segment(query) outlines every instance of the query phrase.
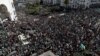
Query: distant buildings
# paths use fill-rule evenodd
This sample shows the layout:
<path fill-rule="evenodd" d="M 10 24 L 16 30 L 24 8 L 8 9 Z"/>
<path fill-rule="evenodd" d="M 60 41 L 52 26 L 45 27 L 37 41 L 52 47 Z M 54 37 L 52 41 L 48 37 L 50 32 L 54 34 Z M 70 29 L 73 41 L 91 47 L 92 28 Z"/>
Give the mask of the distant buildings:
<path fill-rule="evenodd" d="M 100 0 L 69 0 L 69 2 L 68 6 L 70 6 L 72 8 L 76 8 L 80 7 L 89 8 L 91 4 L 92 5 L 95 5 L 100 3 Z"/>
<path fill-rule="evenodd" d="M 89 5 L 99 4 L 100 2 L 100 0 L 69 0 L 69 3 L 67 5 L 65 4 L 64 3 L 65 0 L 16 0 L 18 4 L 18 6 L 20 6 L 24 4 L 29 3 L 33 4 L 36 3 L 40 3 L 44 5 L 54 5 L 65 6 L 63 7 L 67 6 L 73 8 L 79 8 L 80 7 L 85 8 L 89 8 L 91 6 Z"/>
<path fill-rule="evenodd" d="M 60 5 L 61 0 L 40 0 L 42 1 L 44 5 Z"/>

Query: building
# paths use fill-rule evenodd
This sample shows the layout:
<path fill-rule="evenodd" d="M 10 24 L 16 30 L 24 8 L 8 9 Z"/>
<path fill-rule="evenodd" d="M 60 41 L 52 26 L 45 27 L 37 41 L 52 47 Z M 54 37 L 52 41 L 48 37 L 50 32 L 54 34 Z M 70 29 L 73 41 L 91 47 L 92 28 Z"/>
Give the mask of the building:
<path fill-rule="evenodd" d="M 15 0 L 15 5 L 18 9 L 18 7 L 22 8 L 26 7 L 26 4 L 29 3 L 31 4 L 40 3 L 40 0 Z"/>
<path fill-rule="evenodd" d="M 100 4 L 100 0 L 69 0 L 69 2 L 68 6 L 72 8 L 76 8 L 80 7 L 85 8 L 89 8 L 91 5 Z"/>
<path fill-rule="evenodd" d="M 100 2 L 100 0 L 67 0 L 70 2 L 66 5 L 65 3 L 64 5 L 65 0 L 17 0 L 19 4 L 19 6 L 20 6 L 27 3 L 36 4 L 34 3 L 39 3 L 43 5 L 55 5 L 67 7 L 66 6 L 73 8 L 79 8 L 80 7 L 85 8 L 89 8 L 91 4 L 92 5 L 99 4 Z"/>
<path fill-rule="evenodd" d="M 40 0 L 42 1 L 44 5 L 60 5 L 61 0 Z"/>
<path fill-rule="evenodd" d="M 25 7 L 26 1 L 27 0 L 15 0 L 15 6 L 18 7 Z"/>
<path fill-rule="evenodd" d="M 40 3 L 40 0 L 26 0 L 26 3 L 35 4 L 36 3 Z"/>

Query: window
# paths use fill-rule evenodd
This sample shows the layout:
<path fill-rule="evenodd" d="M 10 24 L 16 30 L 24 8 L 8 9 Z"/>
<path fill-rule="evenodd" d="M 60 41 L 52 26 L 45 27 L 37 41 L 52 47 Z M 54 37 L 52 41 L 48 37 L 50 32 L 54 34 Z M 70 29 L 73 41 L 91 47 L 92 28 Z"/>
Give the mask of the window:
<path fill-rule="evenodd" d="M 91 2 L 96 2 L 96 0 L 91 0 Z"/>
<path fill-rule="evenodd" d="M 81 2 L 85 2 L 85 0 L 81 0 Z"/>

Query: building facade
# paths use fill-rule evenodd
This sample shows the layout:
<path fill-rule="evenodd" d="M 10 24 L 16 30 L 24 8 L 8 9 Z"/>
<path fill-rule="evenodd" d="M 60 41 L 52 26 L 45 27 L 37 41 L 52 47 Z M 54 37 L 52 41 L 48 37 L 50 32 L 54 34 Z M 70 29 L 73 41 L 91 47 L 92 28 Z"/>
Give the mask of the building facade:
<path fill-rule="evenodd" d="M 41 4 L 48 5 L 59 5 L 60 4 L 60 0 L 40 0 L 44 3 Z"/>
<path fill-rule="evenodd" d="M 20 3 L 25 3 L 23 4 L 28 3 L 34 4 L 35 3 L 40 3 L 44 5 L 54 5 L 65 6 L 63 7 L 67 6 L 72 8 L 76 8 L 80 7 L 89 8 L 90 6 L 91 5 L 99 3 L 98 4 L 100 3 L 100 0 L 67 0 L 70 2 L 66 5 L 65 3 L 64 5 L 65 0 L 16 0 Z"/>
<path fill-rule="evenodd" d="M 100 4 L 100 0 L 69 0 L 69 2 L 68 6 L 70 6 L 72 8 L 76 8 L 80 7 L 89 8 L 90 6 L 91 5 Z"/>

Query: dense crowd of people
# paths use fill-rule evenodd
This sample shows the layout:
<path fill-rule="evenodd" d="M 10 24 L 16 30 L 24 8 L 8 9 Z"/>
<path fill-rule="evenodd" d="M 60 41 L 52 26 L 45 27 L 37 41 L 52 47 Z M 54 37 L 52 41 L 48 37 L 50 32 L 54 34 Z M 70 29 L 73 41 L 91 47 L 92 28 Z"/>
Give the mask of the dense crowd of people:
<path fill-rule="evenodd" d="M 100 17 L 99 13 L 95 12 L 93 9 L 90 9 L 86 10 L 80 10 L 82 11 L 77 10 L 68 12 L 61 16 L 57 15 L 60 13 L 53 13 L 49 15 L 45 16 L 41 16 L 37 15 L 38 16 L 21 15 L 19 13 L 19 20 L 18 22 L 14 22 L 8 21 L 4 23 L 4 27 L 6 28 L 8 36 L 6 40 L 7 43 L 4 43 L 7 45 L 2 48 L 4 53 L 1 55 L 16 56 L 30 56 L 35 53 L 37 53 L 37 56 L 42 53 L 47 51 L 50 50 L 56 55 L 61 56 L 75 56 L 75 53 L 80 53 L 84 52 L 86 54 L 82 54 L 85 56 L 88 55 L 83 51 L 89 51 L 91 53 L 90 56 L 95 56 L 100 55 L 100 23 Z M 31 38 L 27 38 L 26 42 L 27 41 L 31 42 L 30 43 L 26 45 L 22 45 L 22 42 L 18 39 L 18 35 L 21 35 L 19 34 L 23 34 L 27 37 L 28 36 Z M 81 45 L 85 47 L 84 50 L 79 46 Z M 51 16 L 49 19 L 48 17 L 51 15 Z"/>

